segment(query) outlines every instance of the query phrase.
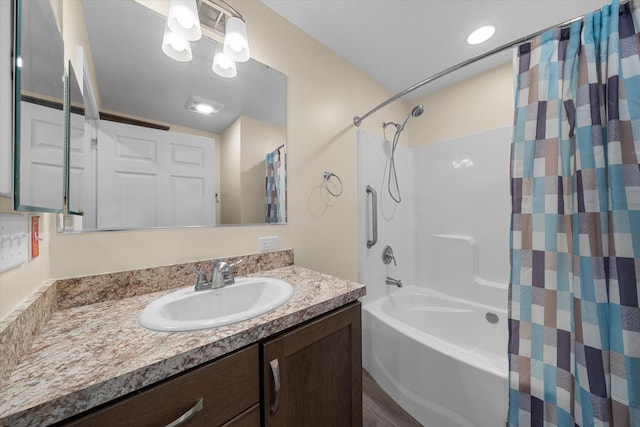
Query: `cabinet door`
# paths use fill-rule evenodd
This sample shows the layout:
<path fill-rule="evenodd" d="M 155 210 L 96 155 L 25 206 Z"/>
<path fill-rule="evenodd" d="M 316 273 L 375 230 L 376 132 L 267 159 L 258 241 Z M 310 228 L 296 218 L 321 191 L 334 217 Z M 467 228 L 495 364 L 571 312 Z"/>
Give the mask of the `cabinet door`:
<path fill-rule="evenodd" d="M 362 426 L 362 379 L 361 356 L 361 304 L 357 302 L 293 330 L 263 344 L 263 417 L 265 426 L 317 426 Z"/>
<path fill-rule="evenodd" d="M 121 426 L 152 427 L 171 425 L 198 426 L 209 427 L 225 425 L 232 426 L 259 426 L 259 419 L 256 415 L 257 409 L 252 407 L 259 403 L 259 363 L 258 346 L 255 345 L 193 370 L 113 404 L 89 413 L 69 423 L 62 423 L 66 426 L 83 427 Z M 192 413 L 192 417 L 185 415 L 182 422 L 175 423 L 183 414 Z"/>

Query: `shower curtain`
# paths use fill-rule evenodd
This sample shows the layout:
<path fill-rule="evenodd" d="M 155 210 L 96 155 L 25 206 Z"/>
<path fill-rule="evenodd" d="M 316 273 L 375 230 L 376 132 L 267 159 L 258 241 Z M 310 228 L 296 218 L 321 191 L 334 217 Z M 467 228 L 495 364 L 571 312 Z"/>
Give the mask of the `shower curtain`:
<path fill-rule="evenodd" d="M 638 301 L 640 273 L 640 60 L 638 27 L 640 10 L 628 3 L 620 6 L 617 0 L 564 29 L 553 29 L 518 48 L 513 62 L 516 73 L 516 105 L 511 160 L 512 225 L 511 230 L 511 273 L 509 295 L 509 371 L 510 398 L 508 420 L 509 426 L 640 426 L 640 312 Z"/>
<path fill-rule="evenodd" d="M 265 188 L 266 192 L 265 199 L 265 223 L 275 223 L 286 222 L 286 154 L 281 154 L 279 149 L 266 155 L 266 171 Z"/>

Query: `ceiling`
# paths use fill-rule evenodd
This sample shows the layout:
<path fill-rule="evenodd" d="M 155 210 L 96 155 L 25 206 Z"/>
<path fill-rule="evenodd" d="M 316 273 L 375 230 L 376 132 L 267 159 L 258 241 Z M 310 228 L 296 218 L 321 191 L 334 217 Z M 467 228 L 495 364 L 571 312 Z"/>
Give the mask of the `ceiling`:
<path fill-rule="evenodd" d="M 285 125 L 286 79 L 282 73 L 255 60 L 237 64 L 238 74 L 235 78 L 227 79 L 216 75 L 210 70 L 216 42 L 206 37 L 192 43 L 193 60 L 185 63 L 175 61 L 164 55 L 160 47 L 167 18 L 134 0 L 113 0 L 105 1 L 83 0 L 84 11 L 101 102 L 101 111 L 108 111 L 122 115 L 142 118 L 220 134 L 239 116 L 243 115 L 279 126 Z M 224 105 L 214 118 L 192 112 L 185 107 L 190 98 L 216 105 Z"/>
<path fill-rule="evenodd" d="M 266 5 L 392 91 L 397 93 L 430 76 L 489 50 L 600 8 L 607 0 L 350 0 L 262 0 Z M 422 89 L 405 96 L 407 100 L 415 99 L 427 93 L 510 61 L 512 52 L 507 51 L 492 56 L 427 85 Z M 496 35 L 483 45 L 471 46 L 465 42 L 470 32 L 483 25 L 495 25 Z"/>

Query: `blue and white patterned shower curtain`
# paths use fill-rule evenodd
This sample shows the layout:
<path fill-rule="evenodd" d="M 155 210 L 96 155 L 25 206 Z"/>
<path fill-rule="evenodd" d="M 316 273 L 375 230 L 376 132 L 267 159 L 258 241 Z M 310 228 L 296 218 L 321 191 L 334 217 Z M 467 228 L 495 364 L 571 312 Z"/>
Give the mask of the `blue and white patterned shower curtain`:
<path fill-rule="evenodd" d="M 266 176 L 265 215 L 265 223 L 275 223 L 286 222 L 286 153 L 282 155 L 279 149 L 266 155 Z"/>
<path fill-rule="evenodd" d="M 622 6 L 616 1 L 565 29 L 554 29 L 519 47 L 514 65 L 517 73 L 515 122 L 511 169 L 512 216 L 511 239 L 511 272 L 509 296 L 509 367 L 510 399 L 508 421 L 509 426 L 640 426 L 640 162 L 640 56 L 638 28 L 639 10 L 629 3 Z"/>

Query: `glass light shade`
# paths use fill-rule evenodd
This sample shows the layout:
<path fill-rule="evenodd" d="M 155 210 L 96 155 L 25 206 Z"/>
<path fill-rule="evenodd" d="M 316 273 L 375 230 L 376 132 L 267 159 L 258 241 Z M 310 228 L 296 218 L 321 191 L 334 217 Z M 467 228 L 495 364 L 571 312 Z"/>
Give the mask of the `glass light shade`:
<path fill-rule="evenodd" d="M 232 17 L 226 20 L 226 27 L 223 52 L 232 60 L 236 62 L 245 62 L 250 58 L 250 54 L 245 22 L 236 17 Z"/>
<path fill-rule="evenodd" d="M 183 39 L 171 31 L 168 26 L 165 29 L 162 42 L 162 51 L 170 58 L 180 62 L 189 62 L 192 58 L 192 52 L 190 42 Z"/>
<path fill-rule="evenodd" d="M 199 40 L 202 36 L 202 32 L 195 0 L 171 0 L 167 23 L 171 31 L 183 39 L 189 41 L 194 41 Z"/>
<path fill-rule="evenodd" d="M 229 78 L 234 78 L 237 74 L 236 63 L 227 56 L 224 52 L 222 48 L 218 45 L 215 50 L 212 67 L 212 70 L 218 75 L 222 77 Z"/>

